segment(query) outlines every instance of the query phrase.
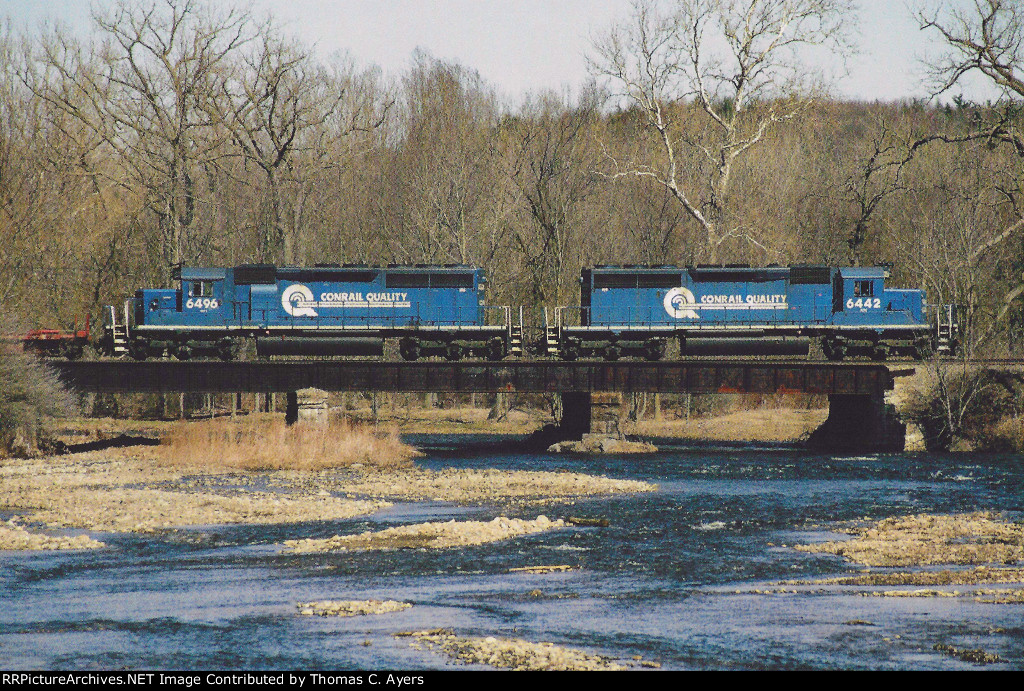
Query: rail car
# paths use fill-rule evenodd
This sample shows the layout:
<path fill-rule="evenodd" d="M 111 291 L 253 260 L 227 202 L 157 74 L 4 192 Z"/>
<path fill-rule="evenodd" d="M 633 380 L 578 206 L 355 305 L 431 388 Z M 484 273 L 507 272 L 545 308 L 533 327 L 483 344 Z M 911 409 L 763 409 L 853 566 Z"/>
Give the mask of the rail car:
<path fill-rule="evenodd" d="M 301 356 L 336 355 L 382 357 L 388 340 L 396 341 L 400 355 L 409 361 L 437 355 L 454 361 L 467 357 L 498 359 L 521 353 L 521 330 L 512 324 L 511 308 L 485 305 L 486 273 L 477 267 L 419 265 L 413 266 L 319 265 L 315 267 L 281 267 L 260 264 L 221 268 L 182 267 L 172 277 L 179 285 L 169 289 L 140 289 L 125 303 L 123 314 L 110 307 L 101 352 L 111 355 L 127 355 L 137 360 L 168 355 L 183 360 L 201 356 L 233 360 L 247 344 L 254 344 L 258 356 L 296 355 Z"/>
<path fill-rule="evenodd" d="M 71 331 L 46 328 L 34 329 L 14 340 L 20 341 L 23 351 L 47 357 L 58 357 L 73 360 L 79 359 L 83 356 L 86 346 L 90 345 L 91 319 L 90 315 L 85 315 L 83 328 L 79 328 L 77 318 Z"/>
<path fill-rule="evenodd" d="M 662 359 L 670 340 L 678 340 L 680 355 L 808 355 L 815 343 L 828 359 L 838 360 L 857 355 L 882 361 L 894 355 L 921 359 L 934 352 L 955 353 L 959 333 L 955 308 L 927 306 L 923 291 L 887 287 L 888 270 L 884 267 L 777 266 L 755 267 L 737 265 L 684 267 L 601 266 L 581 270 L 581 305 L 545 311 L 545 352 L 565 360 L 592 357 L 615 360 L 626 355 L 654 360 Z"/>

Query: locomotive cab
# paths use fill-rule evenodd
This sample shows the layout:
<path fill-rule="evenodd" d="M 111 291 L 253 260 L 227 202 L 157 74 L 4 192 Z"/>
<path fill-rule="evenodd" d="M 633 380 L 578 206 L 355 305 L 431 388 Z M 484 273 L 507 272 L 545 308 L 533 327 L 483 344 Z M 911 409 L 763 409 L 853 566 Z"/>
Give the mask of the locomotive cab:
<path fill-rule="evenodd" d="M 834 280 L 833 303 L 833 311 L 838 315 L 843 315 L 842 320 L 863 323 L 863 319 L 853 315 L 869 315 L 882 309 L 882 296 L 884 292 L 884 270 L 876 267 L 866 268 L 853 267 L 839 269 Z"/>
<path fill-rule="evenodd" d="M 222 310 L 225 303 L 225 286 L 226 270 L 220 269 L 187 268 L 181 271 L 180 276 L 179 301 L 178 310 L 183 316 L 182 323 L 190 325 L 223 325 L 224 319 Z"/>
<path fill-rule="evenodd" d="M 881 324 L 890 327 L 897 325 L 920 325 L 923 320 L 923 293 L 919 290 L 892 289 L 884 287 L 888 272 L 882 267 L 850 267 L 836 270 L 833 299 L 836 324 L 874 326 Z"/>
<path fill-rule="evenodd" d="M 227 358 L 233 355 L 233 341 L 221 332 L 225 324 L 223 309 L 226 299 L 226 273 L 225 269 L 183 268 L 172 272 L 172 279 L 178 282 L 177 289 L 141 289 L 135 293 L 133 335 L 128 346 L 128 354 L 137 360 L 166 353 L 181 359 L 188 359 L 195 354 L 216 355 Z"/>
<path fill-rule="evenodd" d="M 931 346 L 923 320 L 923 293 L 919 290 L 904 290 L 885 288 L 888 272 L 884 266 L 871 267 L 845 267 L 836 269 L 833 282 L 833 305 L 832 328 L 823 339 L 824 351 L 829 359 L 840 360 L 849 355 L 864 355 L 876 360 L 883 360 L 894 354 L 906 355 L 919 359 L 931 351 Z"/>

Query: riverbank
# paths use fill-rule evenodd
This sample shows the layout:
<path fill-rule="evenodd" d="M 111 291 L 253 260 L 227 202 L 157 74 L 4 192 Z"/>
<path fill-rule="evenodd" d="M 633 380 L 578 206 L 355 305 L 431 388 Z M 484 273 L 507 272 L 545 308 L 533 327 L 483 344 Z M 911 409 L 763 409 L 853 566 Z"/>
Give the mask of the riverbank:
<path fill-rule="evenodd" d="M 887 398 L 908 425 L 908 444 L 912 436 L 919 439 L 919 448 L 935 451 L 969 452 L 975 451 L 1019 453 L 1024 450 L 1024 417 L 1020 413 L 1020 401 L 1024 399 L 1024 373 L 1010 369 L 992 369 L 957 361 L 926 362 L 917 366 L 912 376 L 896 377 L 894 390 Z"/>
<path fill-rule="evenodd" d="M 478 505 L 483 503 L 514 506 L 569 500 L 576 497 L 653 491 L 655 485 L 580 473 L 470 469 L 433 470 L 414 467 L 377 467 L 361 463 L 341 468 L 302 470 L 244 470 L 219 464 L 213 448 L 205 466 L 195 456 L 195 448 L 189 449 L 189 463 L 177 463 L 173 457 L 177 446 L 117 445 L 129 432 L 135 440 L 150 434 L 164 434 L 192 423 L 130 423 L 122 427 L 104 420 L 86 433 L 72 425 L 65 430 L 65 438 L 89 446 L 82 438 L 104 437 L 116 443 L 110 448 L 36 459 L 7 459 L 0 466 L 0 517 L 12 521 L 0 533 L 0 549 L 77 549 L 95 546 L 86 535 L 76 541 L 46 534 L 46 530 L 147 533 L 199 525 L 252 524 L 280 524 L 345 519 L 372 514 L 391 506 L 394 502 L 433 501 Z"/>
<path fill-rule="evenodd" d="M 411 465 L 400 468 L 390 460 L 380 469 L 364 455 L 340 468 L 326 469 L 295 456 L 290 468 L 278 469 L 267 463 L 240 463 L 221 438 L 257 429 L 283 434 L 278 414 L 261 414 L 214 421 L 137 421 L 89 419 L 64 421 L 60 439 L 72 449 L 95 449 L 56 457 L 6 461 L 0 468 L 0 510 L 21 524 L 0 534 L 0 548 L 77 548 L 88 543 L 26 532 L 29 525 L 100 532 L 152 532 L 193 525 L 293 523 L 315 520 L 338 520 L 375 513 L 397 502 L 437 501 L 468 505 L 538 506 L 571 498 L 652 491 L 654 485 L 578 473 L 468 469 L 428 470 Z M 745 410 L 718 417 L 683 420 L 649 420 L 633 423 L 632 432 L 641 436 L 731 442 L 797 443 L 822 422 L 828 411 L 774 408 Z M 458 408 L 403 411 L 398 415 L 381 414 L 375 426 L 367 422 L 362 426 L 388 442 L 372 452 L 411 457 L 416 450 L 395 451 L 398 433 L 486 433 L 516 437 L 544 420 L 538 413 L 513 410 L 501 420 L 487 420 L 487 409 Z M 332 432 L 342 436 L 354 432 L 347 423 Z M 153 446 L 140 445 L 140 441 L 158 445 L 161 438 L 173 443 Z M 360 430 L 363 443 L 374 435 Z M 258 477 L 261 490 L 248 489 Z"/>
<path fill-rule="evenodd" d="M 1019 669 L 1024 636 L 1018 624 L 1021 564 L 1002 563 L 1016 557 L 1024 468 L 1018 461 L 985 456 L 889 454 L 823 456 L 750 444 L 671 447 L 649 457 L 557 457 L 544 451 L 483 450 L 448 436 L 409 470 L 354 468 L 307 471 L 197 471 L 156 464 L 154 446 L 110 448 L 45 461 L 0 464 L 0 493 L 13 483 L 40 493 L 0 510 L 0 524 L 21 536 L 85 538 L 104 545 L 0 553 L 9 574 L 0 598 L 0 649 L 16 668 L 197 667 L 216 659 L 227 668 L 422 669 L 495 666 L 557 668 L 564 647 L 617 665 L 674 669 L 968 669 L 979 660 Z M 844 529 L 855 539 L 874 531 L 899 554 L 917 552 L 905 543 L 935 544 L 938 554 L 963 548 L 965 558 L 997 559 L 996 563 L 869 567 L 838 554 Z M 269 499 L 288 499 L 294 514 L 305 501 L 392 503 L 392 507 L 346 519 L 260 522 L 255 513 L 275 507 Z M 110 530 L 47 526 L 38 519 L 49 497 L 72 491 L 83 518 L 101 501 Z M 139 516 L 138 498 L 184 500 L 186 494 L 211 504 L 189 506 L 186 514 L 211 523 L 177 527 L 175 515 Z M 941 518 L 885 521 L 886 517 L 963 516 L 992 511 L 993 515 L 951 523 Z M 793 545 L 829 543 L 837 547 L 811 552 Z M 238 524 L 224 523 L 226 507 L 237 511 Z M 421 641 L 402 632 L 424 632 L 435 639 Z M 135 530 L 132 521 L 168 526 Z M 75 521 L 74 506 L 57 506 Z"/>
<path fill-rule="evenodd" d="M 631 437 L 677 439 L 683 441 L 801 443 L 827 419 L 828 408 L 812 409 L 781 407 L 766 407 L 738 411 L 716 416 L 656 420 L 649 418 L 634 422 L 623 420 L 625 431 Z M 472 434 L 506 436 L 511 439 L 524 438 L 552 422 L 551 416 L 537 410 L 512 410 L 499 419 L 488 419 L 489 410 L 485 408 L 418 408 L 410 410 L 380 407 L 375 418 L 370 408 L 361 408 L 348 411 L 345 419 L 374 431 L 402 434 L 468 435 Z M 59 427 L 59 438 L 69 445 L 98 442 L 123 436 L 159 439 L 170 435 L 182 426 L 183 421 L 99 419 L 65 420 Z M 260 413 L 237 417 L 237 424 L 244 425 L 246 420 L 277 421 L 283 418 L 281 413 Z"/>
<path fill-rule="evenodd" d="M 653 491 L 655 485 L 582 473 L 475 469 L 431 469 L 346 462 L 343 467 L 325 468 L 298 459 L 294 469 L 258 470 L 259 464 L 240 463 L 225 430 L 253 431 L 254 421 L 127 424 L 104 420 L 95 426 L 70 424 L 64 431 L 65 443 L 82 448 L 111 442 L 111 447 L 36 459 L 7 459 L 0 466 L 0 516 L 10 517 L 0 525 L 0 551 L 93 551 L 111 548 L 88 534 L 135 533 L 167 533 L 192 526 L 256 525 L 330 521 L 371 515 L 392 506 L 393 501 L 420 501 L 517 506 L 593 496 Z M 456 550 L 556 530 L 574 529 L 569 521 L 540 514 L 534 519 L 499 517 L 489 521 L 450 521 L 415 524 L 323 539 L 307 538 L 281 541 L 279 550 L 287 555 L 375 550 Z M 604 657 L 539 641 L 449 637 L 421 639 L 459 661 L 528 669 L 620 669 Z M 394 614 L 410 608 L 412 603 L 387 600 L 321 600 L 296 603 L 300 614 L 337 617 Z M 162 445 L 139 444 L 139 440 L 160 438 L 171 441 Z M 367 444 L 367 434 L 360 432 L 359 444 Z M 252 438 L 241 445 L 251 450 Z"/>

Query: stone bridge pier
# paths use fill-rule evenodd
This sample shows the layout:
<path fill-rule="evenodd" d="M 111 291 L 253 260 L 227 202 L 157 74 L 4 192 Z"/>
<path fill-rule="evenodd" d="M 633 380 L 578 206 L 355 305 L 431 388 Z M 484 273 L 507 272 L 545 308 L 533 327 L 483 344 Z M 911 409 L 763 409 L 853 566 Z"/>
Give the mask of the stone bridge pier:
<path fill-rule="evenodd" d="M 610 437 L 624 437 L 620 424 L 621 394 L 612 393 L 566 392 L 561 394 L 562 400 L 562 415 L 559 429 L 564 439 L 581 439 L 584 434 L 598 434 Z"/>
<path fill-rule="evenodd" d="M 899 452 L 905 449 L 907 427 L 891 404 L 886 403 L 884 395 L 878 393 L 873 395 L 851 394 L 829 394 L 829 418 L 808 438 L 808 448 L 832 451 L 880 452 Z"/>
<path fill-rule="evenodd" d="M 307 388 L 297 391 L 287 391 L 286 396 L 286 424 L 291 425 L 301 421 L 308 424 L 325 425 L 329 418 L 329 411 L 327 402 L 328 392 L 313 388 Z"/>

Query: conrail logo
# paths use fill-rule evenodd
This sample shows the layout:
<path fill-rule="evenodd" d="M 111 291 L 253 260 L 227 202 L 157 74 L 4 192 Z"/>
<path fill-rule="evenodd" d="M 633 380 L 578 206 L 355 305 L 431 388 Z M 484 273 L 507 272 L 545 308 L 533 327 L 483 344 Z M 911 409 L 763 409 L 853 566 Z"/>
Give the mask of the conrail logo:
<path fill-rule="evenodd" d="M 312 307 L 317 305 L 312 292 L 307 286 L 300 284 L 294 284 L 286 288 L 282 293 L 281 300 L 282 306 L 286 313 L 295 317 L 318 317 L 317 313 Z"/>
<path fill-rule="evenodd" d="M 356 291 L 334 292 L 327 290 L 320 293 L 318 300 L 310 288 L 302 284 L 292 284 L 282 292 L 281 300 L 282 306 L 286 313 L 294 317 L 318 317 L 316 309 L 349 310 L 389 309 L 394 310 L 407 309 L 411 307 L 408 292 L 362 292 Z"/>
<path fill-rule="evenodd" d="M 669 316 L 678 319 L 698 319 L 699 316 L 696 311 L 692 308 L 696 303 L 694 295 L 690 290 L 684 287 L 676 287 L 668 291 L 665 296 L 663 301 L 664 307 Z"/>

